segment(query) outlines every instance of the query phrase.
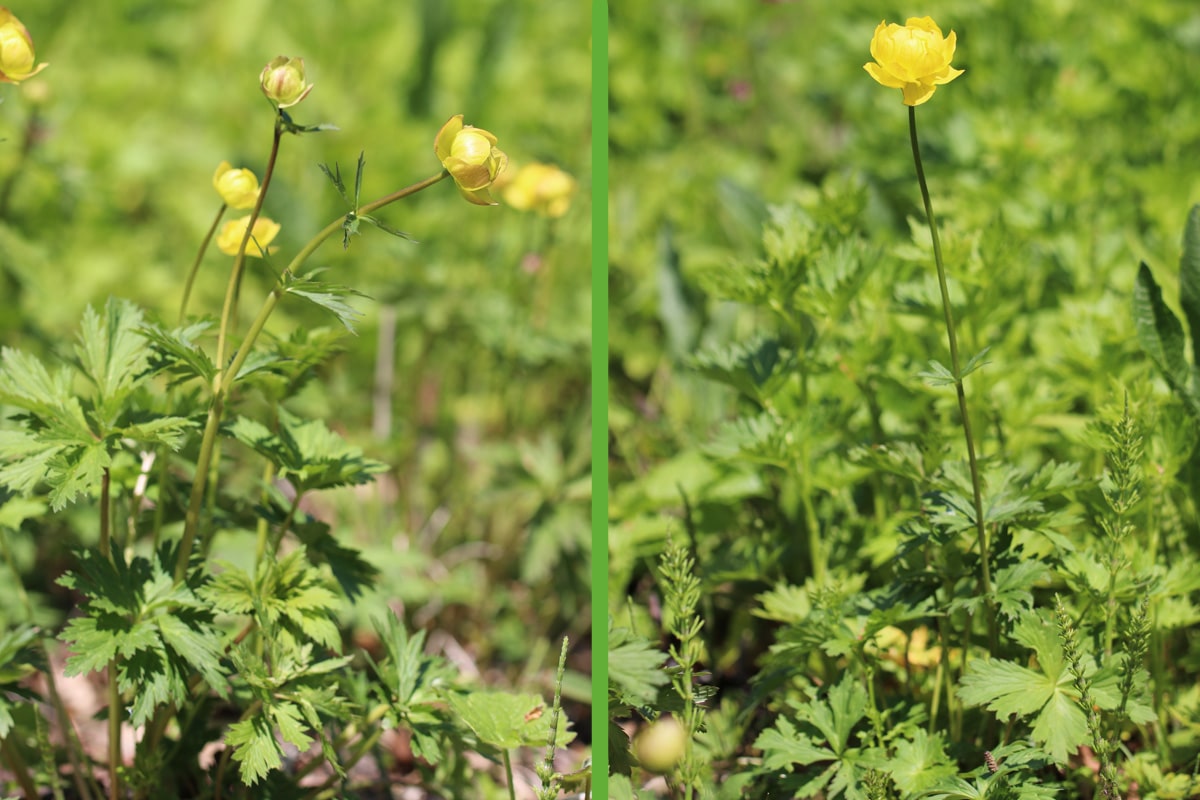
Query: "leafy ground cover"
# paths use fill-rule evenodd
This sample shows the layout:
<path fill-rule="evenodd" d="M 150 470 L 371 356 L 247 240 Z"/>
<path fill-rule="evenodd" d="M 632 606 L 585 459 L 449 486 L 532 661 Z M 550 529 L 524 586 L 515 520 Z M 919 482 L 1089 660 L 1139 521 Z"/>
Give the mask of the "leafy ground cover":
<path fill-rule="evenodd" d="M 304 2 L 123 3 L 44 2 L 14 9 L 48 68 L 18 85 L 0 83 L 0 335 L 3 339 L 0 538 L 0 783 L 26 797 L 264 796 L 553 797 L 577 791 L 586 777 L 588 709 L 589 400 L 588 15 L 531 2 Z M 263 184 L 261 213 L 280 229 L 253 229 L 269 256 L 243 259 L 221 253 L 224 236 L 203 247 L 222 199 L 214 190 L 214 169 L 224 160 Z M 454 184 L 474 181 L 434 148 L 435 134 L 456 114 L 494 135 L 510 166 L 489 189 L 501 205 L 485 209 L 466 202 Z M 310 94 L 267 101 L 258 84 L 264 63 L 281 54 L 303 57 Z M 366 204 L 433 175 L 439 183 L 369 213 Z M 219 223 L 259 212 L 253 197 Z"/>
<path fill-rule="evenodd" d="M 824 4 L 610 3 L 610 375 L 610 796 L 615 797 L 828 798 L 1193 797 L 1200 793 L 1197 480 L 1194 337 L 1200 256 L 1200 188 L 1194 167 L 1200 116 L 1188 100 L 1200 34 L 1200 15 L 1181 4 L 938 2 L 907 9 L 855 1 Z M 915 109 L 949 287 L 961 363 L 952 365 L 930 231 L 917 182 L 902 92 L 878 85 L 863 68 L 879 19 L 903 24 L 907 15 L 929 15 L 958 38 L 953 66 L 966 71 Z M 955 383 L 963 385 L 971 432 L 965 434 Z"/>

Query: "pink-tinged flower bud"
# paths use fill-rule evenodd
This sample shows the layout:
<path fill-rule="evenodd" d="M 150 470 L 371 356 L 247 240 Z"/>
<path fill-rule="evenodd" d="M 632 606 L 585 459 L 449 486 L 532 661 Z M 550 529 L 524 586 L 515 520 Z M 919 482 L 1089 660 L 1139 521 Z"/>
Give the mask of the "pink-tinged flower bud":
<path fill-rule="evenodd" d="M 271 60 L 262 71 L 260 78 L 262 92 L 279 108 L 286 108 L 295 105 L 303 100 L 314 87 L 306 82 L 303 59 L 278 56 Z"/>
<path fill-rule="evenodd" d="M 222 198 L 225 204 L 234 209 L 250 209 L 255 205 L 259 194 L 259 185 L 256 177 L 248 168 L 234 169 L 228 162 L 222 161 L 213 176 L 213 185 Z"/>
<path fill-rule="evenodd" d="M 493 134 L 485 130 L 463 125 L 463 114 L 453 117 L 445 123 L 435 138 L 435 152 L 444 167 L 454 179 L 465 199 L 476 205 L 495 205 L 487 190 L 507 165 L 507 155 L 496 147 L 498 140 Z"/>
<path fill-rule="evenodd" d="M 17 83 L 35 75 L 48 66 L 45 62 L 34 67 L 35 57 L 33 41 L 28 31 L 18 18 L 14 16 L 8 8 L 0 6 L 0 82 Z"/>
<path fill-rule="evenodd" d="M 259 217 L 255 222 L 250 240 L 246 249 L 246 256 L 260 257 L 264 256 L 263 247 L 269 254 L 277 249 L 268 246 L 280 231 L 280 225 L 265 217 Z M 218 247 L 224 254 L 236 256 L 250 220 L 250 214 L 239 219 L 226 222 L 218 233 L 216 242 Z"/>

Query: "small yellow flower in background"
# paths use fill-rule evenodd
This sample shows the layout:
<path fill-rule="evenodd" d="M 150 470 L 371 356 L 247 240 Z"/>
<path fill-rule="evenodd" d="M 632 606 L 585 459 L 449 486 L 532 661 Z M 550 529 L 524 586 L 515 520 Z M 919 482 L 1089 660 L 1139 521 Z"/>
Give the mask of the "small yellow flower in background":
<path fill-rule="evenodd" d="M 476 205 L 496 205 L 487 190 L 507 165 L 507 155 L 496 147 L 498 141 L 495 135 L 485 130 L 463 125 L 463 115 L 459 114 L 447 121 L 436 135 L 434 146 L 435 152 L 444 167 L 454 179 L 465 199 Z"/>
<path fill-rule="evenodd" d="M 940 29 L 930 17 L 909 18 L 903 26 L 881 22 L 876 29 L 870 45 L 870 52 L 876 62 L 863 65 L 867 72 L 882 85 L 903 90 L 903 104 L 910 106 L 921 105 L 932 96 L 937 86 L 947 84 L 964 72 L 949 66 L 956 49 L 956 34 L 952 31 L 944 39 Z"/>
<path fill-rule="evenodd" d="M 35 56 L 33 41 L 27 29 L 6 7 L 0 7 L 0 82 L 18 83 L 36 74 L 48 66 L 45 62 L 34 67 Z"/>
<path fill-rule="evenodd" d="M 314 87 L 306 83 L 303 59 L 278 56 L 270 61 L 263 70 L 260 77 L 260 83 L 263 93 L 279 108 L 286 108 L 301 102 Z"/>
<path fill-rule="evenodd" d="M 576 186 L 575 180 L 567 173 L 552 165 L 539 163 L 532 163 L 516 169 L 516 174 L 503 185 L 502 192 L 505 202 L 512 207 L 522 211 L 531 210 L 548 217 L 555 218 L 563 216 L 569 208 Z"/>
<path fill-rule="evenodd" d="M 259 185 L 256 176 L 248 169 L 234 169 L 228 162 L 222 161 L 213 176 L 213 185 L 227 206 L 236 209 L 248 209 L 253 207 L 258 199 L 259 191 Z"/>
<path fill-rule="evenodd" d="M 247 246 L 246 256 L 263 257 L 262 247 L 268 253 L 274 252 L 275 248 L 267 247 L 280 231 L 280 225 L 265 217 L 259 217 L 255 222 L 251 239 Z M 224 224 L 217 236 L 217 246 L 224 254 L 236 256 L 250 220 L 250 214 L 237 220 L 232 220 Z"/>

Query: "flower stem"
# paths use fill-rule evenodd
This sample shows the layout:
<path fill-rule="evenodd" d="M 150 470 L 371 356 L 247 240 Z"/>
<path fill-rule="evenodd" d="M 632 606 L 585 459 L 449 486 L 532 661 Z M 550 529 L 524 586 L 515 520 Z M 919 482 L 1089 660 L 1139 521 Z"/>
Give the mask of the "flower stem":
<path fill-rule="evenodd" d="M 995 657 L 998 645 L 995 611 L 991 595 L 991 582 L 988 533 L 984 522 L 980 476 L 960 366 L 956 336 L 941 246 L 919 148 L 916 124 L 915 106 L 909 106 L 909 131 L 915 166 L 931 236 L 951 358 L 951 366 L 965 438 L 972 484 L 975 524 L 981 564 L 981 586 L 985 602 L 990 653 Z"/>
<path fill-rule="evenodd" d="M 226 204 L 222 203 L 198 250 L 187 276 L 180 304 L 179 317 L 179 324 L 182 325 L 186 318 L 186 312 L 195 279 L 204 255 L 227 208 Z"/>
<path fill-rule="evenodd" d="M 259 193 L 244 232 L 230 275 L 223 307 L 219 332 L 216 363 L 219 369 L 224 364 L 228 338 L 232 333 L 233 321 L 246 255 L 246 249 L 253 235 L 254 225 L 260 215 L 273 174 L 279 150 L 283 130 L 281 117 L 277 113 L 274 129 L 272 146 Z M 218 372 L 214 384 L 214 394 L 221 393 L 220 382 L 224 373 Z"/>
<path fill-rule="evenodd" d="M 345 220 L 343 216 L 334 220 L 319 232 L 298 252 L 279 277 L 228 366 L 218 372 L 213 382 L 213 395 L 197 461 L 174 577 L 176 584 L 183 582 L 198 529 L 208 474 L 223 413 L 224 401 L 271 314 L 286 290 L 285 280 L 309 258 L 325 240 L 342 228 Z M 363 206 L 356 213 L 365 214 L 416 193 L 450 176 L 444 171 Z M 265 193 L 270 175 L 269 171 L 265 176 L 259 201 Z M 226 328 L 226 320 L 222 319 L 222 334 Z M 219 357 L 217 362 L 219 370 L 223 360 Z M 246 243 L 244 239 L 241 250 L 243 255 Z M 227 305 L 231 300 L 227 293 Z"/>

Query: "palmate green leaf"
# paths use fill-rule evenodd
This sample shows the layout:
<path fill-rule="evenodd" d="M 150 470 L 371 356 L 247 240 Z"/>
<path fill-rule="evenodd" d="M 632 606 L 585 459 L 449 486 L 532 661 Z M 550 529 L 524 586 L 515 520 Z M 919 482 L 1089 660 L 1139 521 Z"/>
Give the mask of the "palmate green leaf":
<path fill-rule="evenodd" d="M 103 670 L 114 659 L 118 666 L 119 688 L 134 698 L 129 711 L 132 724 L 143 725 L 161 704 L 182 701 L 188 696 L 187 682 L 195 668 L 218 694 L 226 695 L 228 685 L 219 661 L 223 650 L 220 633 L 213 627 L 211 615 L 186 584 L 175 585 L 171 575 L 172 551 L 165 547 L 152 559 L 138 557 L 127 565 L 119 560 L 114 563 L 92 551 L 81 554 L 79 571 L 64 575 L 58 583 L 82 592 L 88 599 L 83 608 L 85 616 L 73 618 L 59 636 L 72 650 L 66 662 L 66 674 L 74 675 Z"/>
<path fill-rule="evenodd" d="M 37 638 L 39 631 L 35 626 L 25 624 L 6 632 L 0 636 L 0 685 L 13 683 L 26 677 L 37 669 L 40 660 L 31 646 Z M 5 734 L 0 730 L 0 736 Z"/>
<path fill-rule="evenodd" d="M 450 685 L 455 673 L 442 657 L 424 653 L 426 635 L 424 630 L 418 630 L 410 636 L 403 622 L 391 613 L 383 620 L 374 619 L 374 626 L 387 650 L 389 658 L 381 665 L 377 665 L 375 669 L 389 694 L 388 700 L 401 714 L 407 714 L 421 704 L 430 704 L 441 699 L 436 690 L 439 686 Z"/>
<path fill-rule="evenodd" d="M 759 735 L 753 746 L 763 752 L 763 768 L 768 771 L 776 771 L 786 769 L 796 764 L 805 766 L 820 762 L 836 760 L 837 754 L 828 748 L 819 746 L 808 736 L 802 733 L 785 717 L 780 717 L 773 726 Z"/>
<path fill-rule="evenodd" d="M 1193 205 L 1189 212 L 1183 235 L 1183 249 L 1180 261 L 1180 304 L 1189 328 L 1189 332 L 1193 340 L 1193 363 L 1200 367 L 1200 349 L 1195 343 L 1200 334 L 1200 205 Z"/>
<path fill-rule="evenodd" d="M 451 685 L 456 675 L 455 670 L 440 656 L 425 654 L 425 631 L 418 631 L 410 636 L 402 621 L 390 613 L 384 621 L 374 620 L 375 627 L 388 652 L 388 658 L 381 664 L 370 663 L 378 677 L 377 692 L 389 708 L 388 719 L 391 724 L 411 730 L 414 754 L 434 764 L 440 763 L 443 757 L 441 739 L 453 727 L 443 706 L 440 688 Z"/>
<path fill-rule="evenodd" d="M 1014 714 L 1023 718 L 1033 717 L 1032 737 L 1058 763 L 1064 763 L 1076 748 L 1087 741 L 1086 721 L 1080 708 L 1070 672 L 1064 668 L 1064 655 L 1054 626 L 1038 613 L 1025 613 L 1014 627 L 1013 638 L 1036 652 L 1038 669 L 1034 670 L 1006 660 L 985 659 L 972 661 L 960 682 L 958 696 L 969 706 L 983 705 L 1003 719 Z M 1094 664 L 1087 672 L 1094 673 Z"/>
<path fill-rule="evenodd" d="M 294 745 L 301 751 L 306 750 L 313 740 L 305 731 L 302 723 L 301 710 L 295 705 L 288 702 L 278 702 L 266 707 L 271 719 L 278 728 L 284 741 Z"/>
<path fill-rule="evenodd" d="M 549 721 L 551 716 L 542 697 L 534 694 L 523 694 L 494 690 L 481 690 L 466 694 L 452 693 L 446 698 L 452 710 L 466 726 L 470 728 L 482 743 L 503 750 L 521 747 L 546 747 L 550 737 Z M 569 722 L 564 714 L 559 714 L 554 747 L 561 748 L 566 746 L 576 737 L 569 729 Z"/>
<path fill-rule="evenodd" d="M 1014 619 L 1032 609 L 1033 599 L 1032 589 L 1052 577 L 1052 571 L 1044 563 L 1031 559 L 1015 562 L 1017 563 L 998 569 L 993 578 L 992 595 L 999 611 L 1009 618 Z"/>
<path fill-rule="evenodd" d="M 7 429 L 0 431 L 0 456 L 5 462 L 0 468 L 0 483 L 19 494 L 28 494 L 33 492 L 46 478 L 50 470 L 49 464 L 66 446 L 47 442 L 26 431 Z"/>
<path fill-rule="evenodd" d="M 362 595 L 364 590 L 373 586 L 380 571 L 364 558 L 359 550 L 344 545 L 333 536 L 328 525 L 315 519 L 299 523 L 293 523 L 293 529 L 299 539 L 306 546 L 311 562 L 316 565 L 328 564 L 335 579 L 349 600 L 354 601 Z"/>
<path fill-rule="evenodd" d="M 261 571 L 257 583 L 244 571 L 230 564 L 224 564 L 225 569 L 200 591 L 220 611 L 233 614 L 254 614 L 264 629 L 276 631 L 281 644 L 287 651 L 298 651 L 305 642 L 312 641 L 336 651 L 341 650 L 341 638 L 337 622 L 338 596 L 321 570 L 307 563 L 306 548 L 300 547 L 278 561 L 269 562 Z"/>
<path fill-rule="evenodd" d="M 0 635 L 0 739 L 6 738 L 15 726 L 14 711 L 37 697 L 19 683 L 45 667 L 44 660 L 32 646 L 39 634 L 38 628 L 30 625 L 22 625 Z"/>
<path fill-rule="evenodd" d="M 784 349 L 779 340 L 763 337 L 746 342 L 707 348 L 689 359 L 689 365 L 710 379 L 729 385 L 749 397 L 759 400 L 773 395 L 790 373 L 795 363 L 795 354 Z"/>
<path fill-rule="evenodd" d="M 926 384 L 932 387 L 941 387 L 953 385 L 957 382 L 951 370 L 936 360 L 930 360 L 928 363 L 928 369 L 919 372 L 918 377 L 922 378 Z"/>
<path fill-rule="evenodd" d="M 797 718 L 811 724 L 822 733 L 829 747 L 840 756 L 848 749 L 853 728 L 864 719 L 868 700 L 866 691 L 851 673 L 847 672 L 841 681 L 829 690 L 825 702 L 815 700 L 795 707 Z"/>
<path fill-rule="evenodd" d="M 48 462 L 45 479 L 51 487 L 49 498 L 52 510 L 58 511 L 66 507 L 79 495 L 98 495 L 105 470 L 111 466 L 112 460 L 104 441 L 95 441 L 84 447 L 58 451 Z"/>
<path fill-rule="evenodd" d="M 978 779 L 972 784 L 957 776 L 952 776 L 941 779 L 919 796 L 928 800 L 985 800 L 987 793 L 987 782 L 982 779 Z"/>
<path fill-rule="evenodd" d="M 1057 680 L 1045 674 L 1008 661 L 988 659 L 972 661 L 962 680 L 957 694 L 969 706 L 985 705 L 990 710 L 994 711 L 1003 719 L 1013 714 L 1024 717 L 1040 711 L 1054 694 L 1058 685 Z"/>
<path fill-rule="evenodd" d="M 145 444 L 160 444 L 177 451 L 184 443 L 188 434 L 200 428 L 197 422 L 182 417 L 164 416 L 137 423 L 127 425 L 119 429 L 118 434 L 123 437 L 132 439 Z"/>
<path fill-rule="evenodd" d="M 345 301 L 350 297 L 368 297 L 365 294 L 349 287 L 319 282 L 315 277 L 325 270 L 318 269 L 301 276 L 289 277 L 285 283 L 285 292 L 302 297 L 332 313 L 349 332 L 355 333 L 354 322 L 363 315 Z"/>
<path fill-rule="evenodd" d="M 633 704 L 648 704 L 657 696 L 659 688 L 669 682 L 669 675 L 661 668 L 666 658 L 649 640 L 639 637 L 628 628 L 609 628 L 608 672 L 610 691 L 616 691 L 619 697 Z"/>
<path fill-rule="evenodd" d="M 146 325 L 138 330 L 150 344 L 152 351 L 149 361 L 149 368 L 152 373 L 166 372 L 179 381 L 198 378 L 208 384 L 215 375 L 216 369 L 209 356 L 197 341 L 214 326 L 215 320 L 204 319 L 169 331 L 157 325 Z"/>
<path fill-rule="evenodd" d="M 763 750 L 765 770 L 776 771 L 795 765 L 807 767 L 829 761 L 834 762 L 824 769 L 806 769 L 797 777 L 800 783 L 790 783 L 796 796 L 807 797 L 823 792 L 829 798 L 844 796 L 850 800 L 859 800 L 866 797 L 862 788 L 867 771 L 873 769 L 886 769 L 887 762 L 883 752 L 874 748 L 863 749 L 851 746 L 855 727 L 864 720 L 868 697 L 858 680 L 849 671 L 840 683 L 829 689 L 824 698 L 816 698 L 806 703 L 790 703 L 795 712 L 796 725 L 786 717 L 779 718 L 774 726 L 758 737 L 755 746 Z"/>
<path fill-rule="evenodd" d="M 52 374 L 36 357 L 8 347 L 0 349 L 0 403 L 27 410 L 37 417 L 45 421 L 53 419 L 70 420 L 75 423 L 72 427 L 84 431 L 89 430 L 82 408 L 75 399 L 72 384 L 72 376 L 69 370 L 61 369 Z"/>
<path fill-rule="evenodd" d="M 89 379 L 96 391 L 95 408 L 99 423 L 107 428 L 113 425 L 127 397 L 138 381 L 147 371 L 151 354 L 148 344 L 139 331 L 143 323 L 143 314 L 132 302 L 110 298 L 102 315 L 89 306 L 84 312 L 79 341 L 75 348 L 79 370 Z"/>
<path fill-rule="evenodd" d="M 902 792 L 909 795 L 918 794 L 940 780 L 957 774 L 957 767 L 945 752 L 945 745 L 940 732 L 932 735 L 922 728 L 916 728 L 912 740 L 902 740 L 896 744 L 894 756 L 889 759 L 885 768 Z"/>
<path fill-rule="evenodd" d="M 241 720 L 231 725 L 226 734 L 224 741 L 233 748 L 233 759 L 239 763 L 239 773 L 243 782 L 252 786 L 274 769 L 282 765 L 282 751 L 276 740 L 270 720 L 265 710 L 247 719 Z"/>
<path fill-rule="evenodd" d="M 376 474 L 387 470 L 387 465 L 364 457 L 360 449 L 352 446 L 318 420 L 308 420 L 295 416 L 280 407 L 278 431 L 272 431 L 256 421 L 240 416 L 229 428 L 231 435 L 271 461 L 278 469 L 280 476 L 288 478 L 300 493 L 370 482 Z"/>
<path fill-rule="evenodd" d="M 784 467 L 794 462 L 797 445 L 804 433 L 794 420 L 783 421 L 767 412 L 756 416 L 741 417 L 721 423 L 718 430 L 703 450 L 719 458 L 744 460 L 753 463 Z"/>
<path fill-rule="evenodd" d="M 765 619 L 790 625 L 800 624 L 812 612 L 812 604 L 807 587 L 787 584 L 776 584 L 773 588 L 755 597 L 761 606 L 750 611 L 753 615 Z"/>
<path fill-rule="evenodd" d="M 201 675 L 209 686 L 222 695 L 226 693 L 227 681 L 220 663 L 223 652 L 222 643 L 215 629 L 189 617 L 182 618 L 167 614 L 161 614 L 156 617 L 157 626 L 163 641 L 171 651 L 177 654 Z"/>
<path fill-rule="evenodd" d="M 322 752 L 327 764 L 331 766 L 340 778 L 345 778 L 345 772 L 339 761 L 333 744 L 326 732 L 326 727 L 319 714 L 318 709 L 328 713 L 332 712 L 340 719 L 345 720 L 350 717 L 349 704 L 338 695 L 334 687 L 328 685 L 323 687 L 303 688 L 292 694 L 305 721 L 313 732 L 317 734 L 322 747 Z M 342 660 L 343 664 L 351 660 L 347 658 Z"/>

